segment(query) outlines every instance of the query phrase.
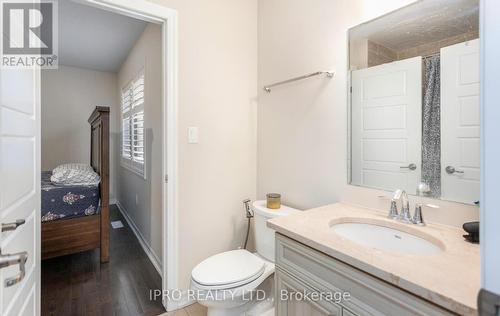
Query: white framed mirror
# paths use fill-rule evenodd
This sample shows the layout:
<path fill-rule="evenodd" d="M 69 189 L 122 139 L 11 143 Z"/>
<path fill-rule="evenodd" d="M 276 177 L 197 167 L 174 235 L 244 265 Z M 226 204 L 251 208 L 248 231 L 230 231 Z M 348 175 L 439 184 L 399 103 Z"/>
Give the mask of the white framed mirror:
<path fill-rule="evenodd" d="M 355 27 L 349 30 L 349 124 L 348 172 L 349 184 L 391 191 L 404 188 L 409 194 L 414 194 L 471 204 L 479 200 L 480 151 L 479 0 L 422 0 Z M 416 189 L 426 183 L 427 190 Z"/>

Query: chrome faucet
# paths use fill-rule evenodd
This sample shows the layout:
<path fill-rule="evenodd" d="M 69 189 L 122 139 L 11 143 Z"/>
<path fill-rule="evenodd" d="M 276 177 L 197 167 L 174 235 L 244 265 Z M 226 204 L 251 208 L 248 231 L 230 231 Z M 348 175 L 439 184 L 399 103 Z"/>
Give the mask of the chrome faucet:
<path fill-rule="evenodd" d="M 425 207 L 427 207 L 436 209 L 440 207 L 435 205 L 429 204 L 417 203 L 415 206 L 415 210 L 413 218 L 410 211 L 410 204 L 407 192 L 405 190 L 397 189 L 393 194 L 391 201 L 390 211 L 389 212 L 388 217 L 408 224 L 413 224 L 421 226 L 425 226 L 425 224 L 422 209 Z M 398 200 L 401 200 L 401 211 L 398 215 L 398 211 L 397 202 Z"/>
<path fill-rule="evenodd" d="M 412 223 L 412 219 L 410 211 L 410 205 L 408 195 L 406 191 L 404 190 L 403 189 L 401 196 L 401 200 L 402 204 L 401 213 L 400 217 L 398 219 L 403 222 L 408 223 Z"/>

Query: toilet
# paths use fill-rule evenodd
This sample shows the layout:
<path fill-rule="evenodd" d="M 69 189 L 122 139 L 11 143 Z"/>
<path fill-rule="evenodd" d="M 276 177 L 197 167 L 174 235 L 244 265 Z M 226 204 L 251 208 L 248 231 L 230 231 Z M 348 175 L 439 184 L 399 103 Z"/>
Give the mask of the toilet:
<path fill-rule="evenodd" d="M 283 205 L 277 211 L 266 208 L 266 201 L 255 201 L 252 205 L 254 216 L 255 241 L 256 253 L 252 253 L 244 249 L 234 250 L 214 255 L 201 262 L 192 270 L 191 281 L 191 289 L 195 294 L 200 304 L 208 308 L 208 316 L 220 316 L 261 315 L 269 313 L 274 307 L 274 282 L 275 240 L 274 231 L 266 226 L 267 220 L 277 217 L 289 215 L 300 211 Z"/>

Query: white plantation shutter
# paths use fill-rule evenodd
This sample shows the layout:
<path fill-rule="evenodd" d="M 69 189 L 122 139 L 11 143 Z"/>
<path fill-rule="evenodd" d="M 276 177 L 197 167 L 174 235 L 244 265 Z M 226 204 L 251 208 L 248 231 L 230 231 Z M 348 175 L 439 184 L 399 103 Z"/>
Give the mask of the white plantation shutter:
<path fill-rule="evenodd" d="M 144 119 L 144 74 L 142 71 L 134 80 L 122 90 L 122 162 L 124 166 L 128 167 L 144 176 L 145 146 Z"/>
<path fill-rule="evenodd" d="M 142 73 L 136 80 L 131 83 L 131 89 L 133 104 L 132 102 L 132 107 L 134 108 L 142 106 L 143 108 L 144 102 L 144 76 Z"/>
<path fill-rule="evenodd" d="M 127 117 L 123 119 L 123 129 L 122 136 L 123 134 L 122 147 L 122 157 L 130 159 L 131 157 L 131 140 L 130 123 L 130 119 L 131 118 Z"/>
<path fill-rule="evenodd" d="M 131 107 L 131 103 L 132 99 L 131 97 L 130 90 L 128 89 L 122 91 L 122 113 L 124 113 L 124 114 L 130 111 Z"/>
<path fill-rule="evenodd" d="M 132 160 L 142 163 L 144 162 L 144 112 L 143 110 L 133 115 L 132 122 L 132 132 L 133 130 L 132 137 Z"/>

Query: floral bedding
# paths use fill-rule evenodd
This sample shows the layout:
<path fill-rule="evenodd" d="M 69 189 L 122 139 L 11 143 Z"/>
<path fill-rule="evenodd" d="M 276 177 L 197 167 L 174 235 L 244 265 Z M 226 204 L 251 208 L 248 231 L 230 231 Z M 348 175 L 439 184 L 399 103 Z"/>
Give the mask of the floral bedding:
<path fill-rule="evenodd" d="M 46 222 L 61 219 L 67 219 L 97 214 L 99 211 L 99 185 L 60 185 L 56 184 L 51 181 L 52 171 L 43 171 L 41 175 L 41 208 L 42 222 Z"/>

